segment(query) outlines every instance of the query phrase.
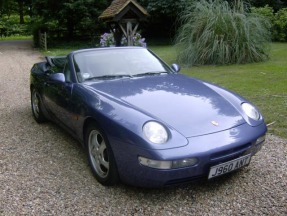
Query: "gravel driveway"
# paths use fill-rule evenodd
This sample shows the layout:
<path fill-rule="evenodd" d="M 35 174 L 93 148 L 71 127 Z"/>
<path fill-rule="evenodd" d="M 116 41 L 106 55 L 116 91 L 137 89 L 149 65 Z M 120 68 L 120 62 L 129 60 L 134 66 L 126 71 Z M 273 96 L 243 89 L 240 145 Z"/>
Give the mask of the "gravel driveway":
<path fill-rule="evenodd" d="M 287 141 L 269 134 L 265 146 L 252 160 L 250 166 L 230 175 L 215 180 L 211 182 L 204 182 L 176 187 L 160 189 L 143 189 L 122 185 L 110 188 L 102 187 L 93 177 L 82 149 L 78 143 L 72 139 L 62 130 L 52 123 L 47 123 L 39 125 L 33 120 L 30 109 L 29 72 L 32 65 L 43 58 L 39 52 L 31 48 L 31 41 L 19 41 L 17 42 L 0 42 L 0 165 L 0 215 L 273 215 L 287 215 Z"/>

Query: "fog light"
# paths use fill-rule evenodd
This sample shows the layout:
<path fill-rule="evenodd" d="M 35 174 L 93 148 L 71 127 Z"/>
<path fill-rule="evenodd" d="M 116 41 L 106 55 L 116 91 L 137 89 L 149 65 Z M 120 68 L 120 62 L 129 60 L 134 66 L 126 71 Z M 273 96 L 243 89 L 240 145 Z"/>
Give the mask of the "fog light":
<path fill-rule="evenodd" d="M 179 168 L 184 167 L 196 165 L 195 164 L 199 161 L 195 158 L 190 158 L 186 159 L 173 161 L 172 166 L 172 168 Z"/>
<path fill-rule="evenodd" d="M 255 146 L 256 145 L 262 143 L 265 141 L 265 135 L 264 135 L 260 137 L 256 140 Z"/>
<path fill-rule="evenodd" d="M 190 158 L 178 160 L 170 161 L 162 161 L 154 160 L 146 158 L 140 156 L 138 159 L 140 164 L 149 167 L 159 169 L 172 169 L 186 167 L 195 165 L 198 161 L 197 158 Z"/>

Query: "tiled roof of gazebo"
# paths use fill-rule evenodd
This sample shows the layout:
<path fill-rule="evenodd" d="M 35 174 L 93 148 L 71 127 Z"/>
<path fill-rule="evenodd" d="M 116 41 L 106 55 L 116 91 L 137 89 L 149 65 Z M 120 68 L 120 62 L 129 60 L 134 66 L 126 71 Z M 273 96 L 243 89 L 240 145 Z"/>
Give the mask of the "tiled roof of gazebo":
<path fill-rule="evenodd" d="M 105 20 L 112 19 L 116 16 L 127 6 L 131 3 L 132 4 L 145 16 L 149 16 L 148 12 L 135 0 L 114 0 L 108 8 L 104 11 L 103 12 L 99 17 L 99 19 Z"/>

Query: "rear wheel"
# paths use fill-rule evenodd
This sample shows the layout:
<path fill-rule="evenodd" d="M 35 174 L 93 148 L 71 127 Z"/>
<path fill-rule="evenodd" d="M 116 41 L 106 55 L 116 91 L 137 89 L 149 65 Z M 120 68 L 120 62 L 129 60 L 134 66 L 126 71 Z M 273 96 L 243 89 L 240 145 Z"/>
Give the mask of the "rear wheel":
<path fill-rule="evenodd" d="M 113 153 L 107 140 L 103 132 L 97 127 L 90 125 L 87 130 L 85 140 L 89 163 L 94 174 L 96 178 L 102 185 L 109 186 L 116 184 L 119 180 L 118 176 L 117 169 Z"/>
<path fill-rule="evenodd" d="M 41 104 L 40 94 L 38 93 L 36 89 L 33 88 L 31 91 L 31 104 L 32 112 L 33 116 L 36 121 L 36 122 L 41 123 L 46 121 L 46 119 L 42 111 Z"/>

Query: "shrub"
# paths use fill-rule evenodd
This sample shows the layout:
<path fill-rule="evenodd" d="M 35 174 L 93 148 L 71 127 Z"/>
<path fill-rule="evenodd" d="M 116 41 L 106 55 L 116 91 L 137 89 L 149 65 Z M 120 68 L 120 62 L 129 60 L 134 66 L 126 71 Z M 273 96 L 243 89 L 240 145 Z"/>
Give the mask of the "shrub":
<path fill-rule="evenodd" d="M 271 21 L 272 25 L 271 31 L 272 33 L 272 40 L 275 41 L 286 42 L 287 40 L 287 8 L 283 8 L 281 9 L 276 13 L 274 13 L 273 9 L 267 5 L 265 7 L 261 7 L 257 8 L 253 7 L 251 9 L 252 13 L 255 13 L 261 16 L 263 16 L 267 18 Z"/>
<path fill-rule="evenodd" d="M 267 5 L 263 7 L 251 7 L 251 12 L 258 15 L 262 16 L 269 19 L 272 23 L 274 19 L 274 13 L 273 8 L 268 5 Z"/>
<path fill-rule="evenodd" d="M 229 5 L 228 1 L 217 0 L 213 1 L 201 0 L 190 4 L 181 15 L 182 26 L 179 30 L 176 40 L 176 44 L 178 48 L 178 62 L 185 65 L 195 65 L 214 64 L 218 65 L 225 64 L 257 62 L 268 59 L 268 43 L 270 40 L 270 32 L 268 29 L 270 25 L 267 19 L 252 13 L 248 13 L 248 9 L 247 4 L 240 0 L 235 1 L 234 5 Z"/>
<path fill-rule="evenodd" d="M 286 42 L 287 40 L 287 8 L 282 8 L 275 14 L 274 19 L 274 40 L 277 41 Z"/>
<path fill-rule="evenodd" d="M 17 15 L 12 15 L 10 16 L 3 16 L 0 20 L 0 37 L 17 36 L 26 36 L 30 35 L 30 33 L 28 29 L 28 24 L 19 24 L 19 16 Z M 25 16 L 25 22 L 29 24 L 30 20 L 29 16 Z"/>

